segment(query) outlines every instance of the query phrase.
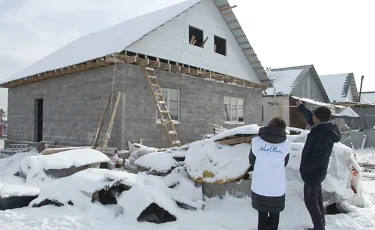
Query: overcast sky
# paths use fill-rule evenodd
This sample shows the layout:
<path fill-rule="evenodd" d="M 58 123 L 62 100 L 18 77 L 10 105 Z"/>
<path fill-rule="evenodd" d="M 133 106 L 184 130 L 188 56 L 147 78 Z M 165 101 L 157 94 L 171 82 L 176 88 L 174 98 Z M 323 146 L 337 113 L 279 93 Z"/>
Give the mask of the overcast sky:
<path fill-rule="evenodd" d="M 375 35 L 373 31 L 375 20 L 371 0 L 316 0 L 312 1 L 290 0 L 259 0 L 255 1 L 241 0 L 230 0 L 230 4 L 238 6 L 234 11 L 264 67 L 270 67 L 275 68 L 309 64 L 314 64 L 319 74 L 331 74 L 349 72 L 354 72 L 358 86 L 360 81 L 360 76 L 365 75 L 364 91 L 375 90 L 375 69 L 374 65 L 375 43 Z M 176 3 L 184 0 L 113 0 L 109 1 L 97 0 L 0 0 L 0 80 L 6 78 L 82 35 L 99 30 L 141 14 Z M 0 88 L 0 108 L 6 108 L 6 90 Z"/>

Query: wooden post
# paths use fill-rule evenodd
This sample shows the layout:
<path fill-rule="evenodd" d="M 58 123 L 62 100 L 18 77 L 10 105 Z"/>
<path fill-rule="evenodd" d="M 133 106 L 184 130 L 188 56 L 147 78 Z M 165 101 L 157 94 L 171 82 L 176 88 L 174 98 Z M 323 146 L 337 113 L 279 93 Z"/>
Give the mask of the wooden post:
<path fill-rule="evenodd" d="M 119 103 L 121 99 L 121 92 L 119 92 L 118 95 L 114 108 L 113 113 L 112 111 L 111 119 L 109 124 L 108 129 L 104 137 L 103 143 L 102 145 L 101 152 L 105 153 L 104 152 L 106 151 L 109 139 L 114 123 L 114 121 L 116 114 Z"/>
<path fill-rule="evenodd" d="M 111 101 L 112 101 L 113 92 L 111 89 L 105 106 L 105 107 L 100 120 L 99 124 L 94 140 L 92 148 L 95 149 L 98 147 L 99 137 L 104 124 L 104 119 L 106 115 L 109 108 L 110 102 Z"/>

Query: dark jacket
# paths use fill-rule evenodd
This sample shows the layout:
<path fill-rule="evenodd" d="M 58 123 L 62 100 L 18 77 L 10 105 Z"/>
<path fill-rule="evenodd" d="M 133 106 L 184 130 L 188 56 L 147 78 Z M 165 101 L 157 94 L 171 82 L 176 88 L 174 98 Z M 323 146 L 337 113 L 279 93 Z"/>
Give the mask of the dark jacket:
<path fill-rule="evenodd" d="M 335 125 L 330 122 L 314 125 L 313 118 L 313 113 L 309 110 L 303 105 L 300 105 L 298 108 L 303 114 L 311 127 L 312 127 L 310 132 L 307 137 L 306 142 L 302 154 L 300 169 L 301 176 L 304 182 L 311 186 L 321 184 L 325 180 L 328 168 L 330 156 L 331 156 L 334 143 L 339 142 L 341 138 L 341 134 L 336 125 Z"/>
<path fill-rule="evenodd" d="M 252 207 L 260 212 L 280 212 L 284 210 L 285 206 L 285 195 L 278 197 L 269 197 L 260 195 L 253 192 L 251 193 L 252 200 Z M 277 144 L 286 141 L 286 133 L 285 129 L 274 127 L 262 127 L 259 131 L 259 137 L 265 141 L 269 143 Z M 249 161 L 250 165 L 255 166 L 256 158 L 251 149 L 249 156 Z M 285 167 L 288 163 L 289 159 L 289 153 L 285 158 Z M 267 181 L 263 182 L 267 184 Z"/>

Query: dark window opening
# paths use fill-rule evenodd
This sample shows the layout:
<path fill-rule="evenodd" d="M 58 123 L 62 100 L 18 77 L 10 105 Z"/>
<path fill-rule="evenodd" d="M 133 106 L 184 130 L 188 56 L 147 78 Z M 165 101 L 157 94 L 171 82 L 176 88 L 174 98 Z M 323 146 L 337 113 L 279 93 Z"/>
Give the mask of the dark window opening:
<path fill-rule="evenodd" d="M 38 142 L 44 141 L 43 140 L 43 99 L 36 99 L 35 102 L 35 112 L 34 110 L 35 118 L 34 137 L 35 141 Z"/>
<path fill-rule="evenodd" d="M 227 44 L 226 40 L 217 36 L 214 36 L 214 48 L 215 52 L 219 54 L 224 55 L 226 56 L 227 52 Z"/>
<path fill-rule="evenodd" d="M 138 57 L 144 59 L 146 59 L 146 55 L 142 54 L 138 54 Z"/>
<path fill-rule="evenodd" d="M 189 43 L 196 46 L 201 47 L 203 46 L 203 40 L 204 42 L 203 35 L 203 31 L 199 29 L 189 26 Z"/>

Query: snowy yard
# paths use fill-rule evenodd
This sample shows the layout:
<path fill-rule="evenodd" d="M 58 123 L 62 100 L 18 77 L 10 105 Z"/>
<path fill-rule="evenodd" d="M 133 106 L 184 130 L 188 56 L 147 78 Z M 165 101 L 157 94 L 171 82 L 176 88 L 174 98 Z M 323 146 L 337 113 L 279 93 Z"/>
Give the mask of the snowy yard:
<path fill-rule="evenodd" d="M 232 135 L 239 131 L 243 134 L 250 134 L 254 127 L 250 126 L 238 129 L 230 130 L 225 134 L 219 134 L 210 139 L 194 142 L 187 151 L 155 152 L 156 149 L 143 146 L 133 152 L 125 163 L 132 166 L 138 165 L 151 170 L 165 171 L 173 167 L 181 167 L 174 157 L 186 157 L 185 164 L 186 172 L 175 171 L 167 176 L 153 176 L 142 173 L 136 174 L 119 171 L 112 171 L 105 169 L 89 168 L 54 180 L 46 173 L 58 169 L 80 168 L 88 164 L 108 162 L 109 158 L 94 150 L 75 150 L 49 155 L 39 155 L 35 152 L 17 154 L 5 159 L 0 159 L 0 196 L 5 197 L 11 194 L 27 193 L 34 195 L 39 191 L 39 197 L 33 200 L 28 207 L 0 211 L 0 230 L 91 230 L 114 229 L 144 230 L 148 229 L 173 230 L 243 230 L 257 229 L 257 212 L 251 208 L 251 198 L 235 198 L 228 195 L 222 199 L 214 198 L 202 200 L 201 192 L 187 176 L 208 179 L 204 177 L 205 171 L 195 166 L 200 165 L 214 174 L 211 179 L 217 181 L 225 181 L 243 174 L 247 167 L 247 156 L 250 144 L 241 144 L 231 147 L 217 144 L 215 141 L 227 135 Z M 351 161 L 353 153 L 349 148 L 338 144 L 334 149 L 331 168 L 323 187 L 326 192 L 333 192 L 351 212 L 347 214 L 327 215 L 327 230 L 367 230 L 375 229 L 375 178 L 375 172 L 367 172 L 357 189 L 360 193 L 354 194 L 350 187 L 351 169 L 344 164 Z M 301 230 L 305 227 L 311 227 L 311 221 L 302 201 L 302 183 L 298 177 L 300 155 L 303 145 L 303 135 L 289 138 L 293 142 L 290 163 L 288 167 L 288 187 L 286 197 L 286 209 L 282 212 L 279 230 Z M 153 201 L 177 217 L 177 221 L 160 224 L 154 224 L 146 222 L 137 222 L 137 215 Z M 97 201 L 92 202 L 98 189 L 114 185 L 119 184 L 129 188 L 116 197 L 117 204 L 103 205 Z M 375 149 L 356 151 L 358 162 L 374 160 Z M 37 208 L 31 206 L 40 204 L 47 199 L 56 200 L 65 205 L 61 207 L 47 205 Z M 198 208 L 194 211 L 176 207 L 178 202 Z M 19 171 L 25 177 L 13 176 Z M 199 209 L 203 201 L 205 210 Z M 179 184 L 172 186 L 177 180 Z M 224 167 L 224 172 L 218 169 Z M 221 164 L 224 158 L 225 164 Z"/>
<path fill-rule="evenodd" d="M 2 139 L 0 139 L 0 149 L 1 151 L 4 147 L 4 140 Z"/>

